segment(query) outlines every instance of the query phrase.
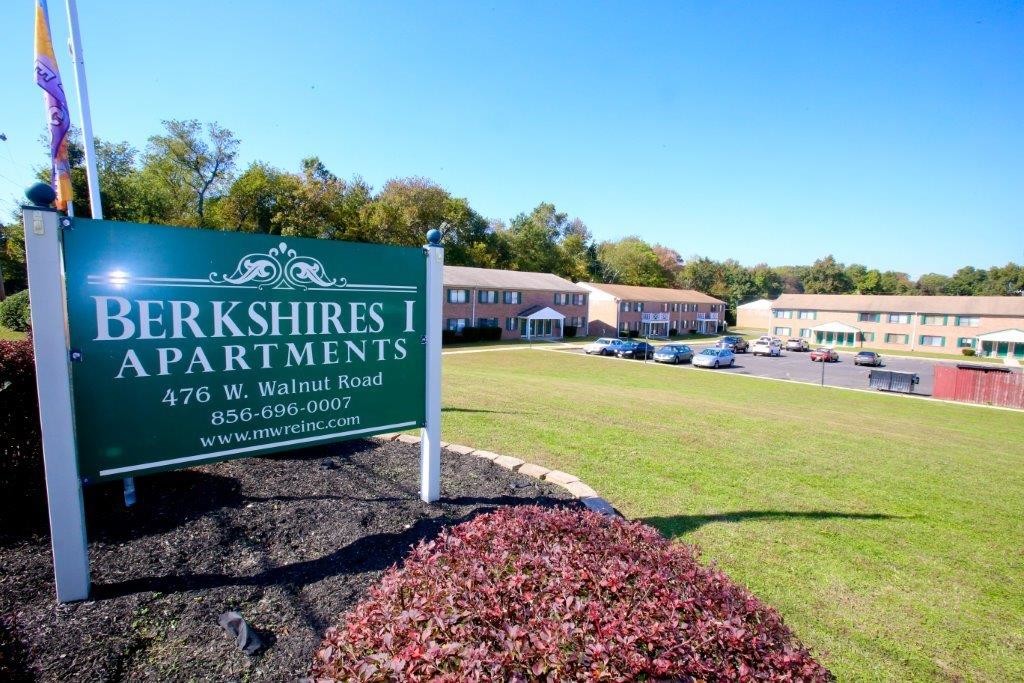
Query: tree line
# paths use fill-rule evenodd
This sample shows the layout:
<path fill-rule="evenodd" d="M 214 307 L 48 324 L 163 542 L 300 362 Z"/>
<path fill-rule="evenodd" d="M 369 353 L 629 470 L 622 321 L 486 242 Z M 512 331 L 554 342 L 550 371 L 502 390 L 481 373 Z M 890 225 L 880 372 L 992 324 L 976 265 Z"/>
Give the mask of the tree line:
<path fill-rule="evenodd" d="M 317 156 L 302 159 L 294 172 L 256 160 L 242 170 L 236 166 L 240 142 L 230 130 L 215 123 L 202 124 L 195 120 L 167 120 L 141 151 L 127 142 L 95 141 L 104 217 L 111 220 L 193 226 L 219 230 L 417 246 L 423 243 L 427 229 L 441 228 L 448 264 L 554 273 L 571 280 L 696 289 L 735 305 L 759 298 L 774 298 L 781 293 L 820 293 L 994 295 L 1019 295 L 1024 289 L 1024 268 L 1014 263 L 983 270 L 965 266 L 951 276 L 929 273 L 913 281 L 907 274 L 839 263 L 830 254 L 808 266 L 742 265 L 731 259 L 716 261 L 699 255 L 685 258 L 674 249 L 633 236 L 597 242 L 583 221 L 545 202 L 506 221 L 482 217 L 463 199 L 425 177 L 393 178 L 376 191 L 358 175 L 345 179 L 332 172 Z M 17 214 L 4 229 L 0 263 L 9 292 L 24 286 L 24 237 Z M 90 216 L 83 148 L 74 136 L 69 147 L 76 214 Z M 40 168 L 39 179 L 48 180 L 48 171 Z"/>

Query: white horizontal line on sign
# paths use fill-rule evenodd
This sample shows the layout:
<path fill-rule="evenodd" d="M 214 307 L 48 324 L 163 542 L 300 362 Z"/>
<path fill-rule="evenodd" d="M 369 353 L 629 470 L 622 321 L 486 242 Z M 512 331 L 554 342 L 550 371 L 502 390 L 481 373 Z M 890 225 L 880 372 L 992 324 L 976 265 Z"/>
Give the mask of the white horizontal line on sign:
<path fill-rule="evenodd" d="M 314 442 L 339 437 L 359 434 L 382 430 L 397 430 L 415 426 L 417 422 L 405 422 L 321 435 L 245 447 L 183 457 L 148 463 L 105 470 L 100 470 L 100 476 L 109 476 L 136 472 L 168 466 L 219 458 L 232 455 L 281 446 L 288 446 Z"/>

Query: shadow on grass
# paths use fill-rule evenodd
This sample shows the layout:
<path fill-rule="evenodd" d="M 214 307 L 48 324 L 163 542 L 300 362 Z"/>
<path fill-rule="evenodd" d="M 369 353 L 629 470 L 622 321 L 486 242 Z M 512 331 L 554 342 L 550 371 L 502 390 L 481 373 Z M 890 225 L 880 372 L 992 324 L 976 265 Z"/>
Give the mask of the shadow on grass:
<path fill-rule="evenodd" d="M 117 582 L 93 584 L 92 600 L 112 599 L 143 592 L 172 593 L 240 586 L 257 587 L 288 586 L 295 590 L 336 575 L 382 571 L 402 561 L 412 546 L 435 537 L 443 527 L 453 526 L 503 505 L 526 505 L 533 504 L 548 506 L 564 505 L 567 501 L 548 497 L 532 498 L 520 498 L 509 496 L 498 496 L 490 498 L 472 498 L 466 497 L 443 499 L 439 502 L 480 506 L 463 514 L 420 519 L 400 532 L 367 534 L 333 552 L 312 560 L 295 562 L 270 568 L 248 575 L 236 575 L 228 573 L 185 573 L 162 576 L 145 576 Z"/>
<path fill-rule="evenodd" d="M 733 512 L 705 515 L 689 515 L 655 516 L 644 518 L 640 520 L 655 527 L 665 536 L 671 538 L 681 536 L 694 531 L 708 524 L 717 523 L 736 523 L 752 521 L 852 519 L 853 520 L 879 520 L 900 519 L 900 517 L 879 513 L 851 513 L 832 511 L 794 511 L 772 510 L 742 510 Z"/>

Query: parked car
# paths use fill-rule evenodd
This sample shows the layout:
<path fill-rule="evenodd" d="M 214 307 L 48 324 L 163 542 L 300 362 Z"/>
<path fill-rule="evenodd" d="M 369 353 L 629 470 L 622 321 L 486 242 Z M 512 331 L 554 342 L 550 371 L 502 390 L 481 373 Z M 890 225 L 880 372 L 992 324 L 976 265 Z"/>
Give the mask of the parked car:
<path fill-rule="evenodd" d="M 701 353 L 694 356 L 692 360 L 692 364 L 697 367 L 708 367 L 717 368 L 726 366 L 730 367 L 735 364 L 735 355 L 730 349 L 722 348 L 705 348 Z"/>
<path fill-rule="evenodd" d="M 742 353 L 747 351 L 749 346 L 748 342 L 740 337 L 734 336 L 725 336 L 720 339 L 716 345 L 717 348 L 730 350 L 735 353 Z"/>
<path fill-rule="evenodd" d="M 675 364 L 689 362 L 693 360 L 694 352 L 690 346 L 678 344 L 671 344 L 662 346 L 655 351 L 653 358 L 655 361 Z"/>
<path fill-rule="evenodd" d="M 624 340 L 613 338 L 599 338 L 593 342 L 587 344 L 583 347 L 584 353 L 588 354 L 607 355 L 614 355 L 621 346 L 626 343 Z"/>
<path fill-rule="evenodd" d="M 834 349 L 826 347 L 820 347 L 810 353 L 810 361 L 833 362 L 837 362 L 839 359 L 838 354 Z"/>
<path fill-rule="evenodd" d="M 878 353 L 870 351 L 861 351 L 856 354 L 854 358 L 854 365 L 865 365 L 877 367 L 882 365 L 882 357 Z"/>
<path fill-rule="evenodd" d="M 804 338 L 791 338 L 786 341 L 785 346 L 786 350 L 803 352 L 804 351 L 809 351 L 809 344 Z"/>
<path fill-rule="evenodd" d="M 762 337 L 753 344 L 750 348 L 750 353 L 755 356 L 761 355 L 772 356 L 780 356 L 782 347 L 779 341 L 775 339 Z"/>
<path fill-rule="evenodd" d="M 647 359 L 651 358 L 655 354 L 655 349 L 651 344 L 641 341 L 626 341 L 615 351 L 615 355 L 620 358 Z"/>

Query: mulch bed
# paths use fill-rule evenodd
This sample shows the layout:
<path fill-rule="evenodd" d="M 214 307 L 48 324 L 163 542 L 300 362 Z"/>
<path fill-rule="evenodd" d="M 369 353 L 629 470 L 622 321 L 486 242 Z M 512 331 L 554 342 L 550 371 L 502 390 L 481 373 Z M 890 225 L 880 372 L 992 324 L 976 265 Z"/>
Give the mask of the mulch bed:
<path fill-rule="evenodd" d="M 578 505 L 563 489 L 503 469 L 478 458 L 445 452 L 442 459 L 442 500 L 432 506 L 419 501 L 419 447 L 366 440 L 278 456 L 238 460 L 137 479 L 138 505 L 124 509 L 119 482 L 85 490 L 94 599 L 69 606 L 56 604 L 47 523 L 34 512 L 0 530 L 0 680 L 147 680 L 202 679 L 281 680 L 304 676 L 327 627 L 336 624 L 390 565 L 400 562 L 414 543 L 433 537 L 442 526 L 453 525 L 505 504 Z M 253 656 L 245 655 L 218 623 L 218 615 L 231 609 L 241 613 L 266 645 Z"/>

